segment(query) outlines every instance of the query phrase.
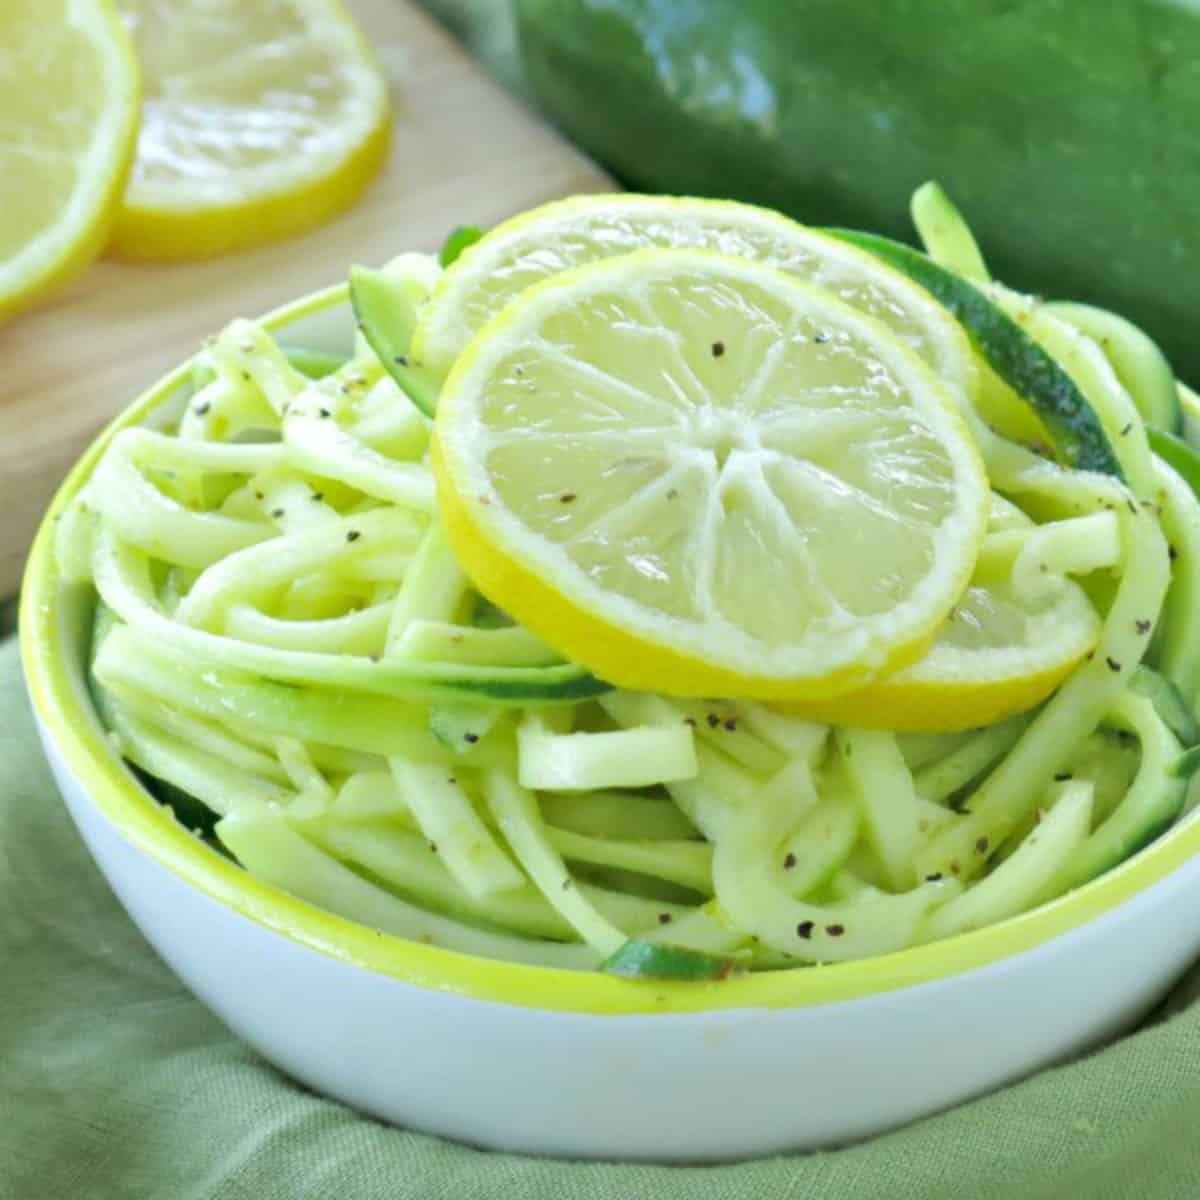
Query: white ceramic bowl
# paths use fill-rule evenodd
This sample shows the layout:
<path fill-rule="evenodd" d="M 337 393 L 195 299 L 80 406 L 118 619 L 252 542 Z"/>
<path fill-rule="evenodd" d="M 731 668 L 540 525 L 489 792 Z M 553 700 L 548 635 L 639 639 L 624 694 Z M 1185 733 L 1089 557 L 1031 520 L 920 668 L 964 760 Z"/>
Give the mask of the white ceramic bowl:
<path fill-rule="evenodd" d="M 1200 822 L 1188 819 L 1120 867 L 1060 900 L 997 926 L 871 961 L 748 976 L 720 983 L 664 985 L 487 961 L 385 935 L 327 914 L 257 880 L 183 830 L 123 766 L 102 733 L 83 679 L 91 590 L 59 581 L 52 554 L 51 521 L 86 479 L 113 430 L 178 408 L 190 386 L 182 368 L 137 401 L 87 454 L 64 484 L 34 546 L 25 584 L 20 625 L 25 669 L 46 752 L 76 824 L 116 893 L 161 956 L 234 1031 L 290 1076 L 390 1122 L 497 1148 L 568 1156 L 704 1161 L 826 1146 L 864 1137 L 959 1102 L 1087 1047 L 1127 1026 L 1151 1006 L 1200 950 Z M 334 288 L 268 317 L 284 342 L 347 349 L 353 328 L 344 288 Z"/>

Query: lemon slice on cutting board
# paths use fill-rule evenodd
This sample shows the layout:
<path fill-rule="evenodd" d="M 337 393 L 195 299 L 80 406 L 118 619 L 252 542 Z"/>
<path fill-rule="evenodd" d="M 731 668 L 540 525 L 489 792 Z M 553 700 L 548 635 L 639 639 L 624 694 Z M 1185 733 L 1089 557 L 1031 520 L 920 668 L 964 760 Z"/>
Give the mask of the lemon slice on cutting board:
<path fill-rule="evenodd" d="M 990 493 L 981 460 L 948 389 L 920 358 L 885 327 L 823 291 L 763 264 L 701 250 L 646 250 L 567 271 L 521 293 L 458 357 L 439 398 L 433 459 L 442 518 L 461 564 L 485 595 L 561 652 L 617 685 L 685 695 L 810 698 L 845 692 L 920 655 L 967 585 L 986 526 Z"/>
<path fill-rule="evenodd" d="M 345 8 L 336 0 L 119 0 L 134 41 L 144 76 L 144 112 L 133 173 L 113 236 L 112 252 L 129 259 L 168 260 L 202 257 L 256 245 L 306 230 L 342 210 L 356 199 L 384 161 L 389 143 L 390 115 L 387 85 L 370 49 Z"/>
<path fill-rule="evenodd" d="M 816 719 L 900 731 L 949 732 L 983 727 L 1029 709 L 1044 701 L 1097 644 L 1102 622 L 1082 587 L 1064 576 L 1037 596 L 1015 584 L 1010 572 L 996 574 L 982 567 L 939 630 L 930 648 L 919 660 L 853 694 L 810 705 L 788 706 Z M 993 494 L 991 529 L 1033 529 L 1034 523 L 1014 505 Z"/>
<path fill-rule="evenodd" d="M 114 8 L 107 0 L 6 0 L 0 7 L 0 176 L 4 201 L 0 208 L 0 318 L 25 307 L 45 291 L 77 273 L 101 251 L 120 203 L 136 139 L 139 89 L 137 65 Z"/>
<path fill-rule="evenodd" d="M 413 336 L 412 357 L 435 371 L 445 372 L 472 337 L 520 291 L 558 272 L 605 258 L 647 248 L 703 248 L 763 262 L 828 289 L 851 306 L 881 320 L 927 361 L 967 405 L 975 400 L 977 365 L 962 328 L 928 292 L 866 252 L 760 207 L 728 201 L 630 194 L 576 196 L 532 209 L 497 226 L 459 256 L 430 296 Z"/>

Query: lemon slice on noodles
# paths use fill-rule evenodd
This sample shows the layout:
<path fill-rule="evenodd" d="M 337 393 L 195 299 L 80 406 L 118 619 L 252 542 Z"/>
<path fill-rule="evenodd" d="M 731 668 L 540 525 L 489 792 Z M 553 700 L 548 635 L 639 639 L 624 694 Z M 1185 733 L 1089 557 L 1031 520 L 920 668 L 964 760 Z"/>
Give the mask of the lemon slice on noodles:
<path fill-rule="evenodd" d="M 482 592 L 551 645 L 614 684 L 678 694 L 807 699 L 847 691 L 919 656 L 968 583 L 988 518 L 989 489 L 979 455 L 944 383 L 886 327 L 821 290 L 759 263 L 700 250 L 646 250 L 565 272 L 519 295 L 459 356 L 439 399 L 434 453 L 440 508 L 453 549 Z"/>
<path fill-rule="evenodd" d="M 0 209 L 0 318 L 27 306 L 47 290 L 77 273 L 101 251 L 118 210 L 137 136 L 139 81 L 136 62 L 113 6 L 106 0 L 5 0 L 0 6 L 0 171 L 4 201 Z"/>
<path fill-rule="evenodd" d="M 1096 645 L 1102 627 L 1100 618 L 1081 586 L 1062 575 L 1049 580 L 1043 591 L 1031 593 L 1007 569 L 997 572 L 989 561 L 986 547 L 971 583 L 938 632 L 929 650 L 918 661 L 856 693 L 800 709 L 818 720 L 903 731 L 953 731 L 982 727 L 1029 709 L 1044 701 Z M 1016 507 L 994 495 L 992 530 L 1029 532 L 1034 524 Z"/>
<path fill-rule="evenodd" d="M 460 256 L 432 294 L 421 315 L 411 348 L 414 359 L 443 373 L 472 338 L 515 294 L 555 273 L 604 258 L 648 248 L 703 248 L 763 262 L 829 289 L 848 304 L 881 320 L 927 361 L 966 404 L 974 401 L 978 370 L 961 326 L 922 288 L 864 251 L 763 208 L 729 201 L 631 194 L 575 196 L 530 210 L 495 227 Z"/>
<path fill-rule="evenodd" d="M 113 237 L 112 252 L 129 259 L 166 260 L 200 257 L 256 245 L 310 228 L 350 205 L 376 173 L 387 152 L 390 124 L 387 84 L 366 41 L 341 3 L 333 0 L 119 0 L 133 36 L 144 76 L 144 114 L 133 174 Z"/>

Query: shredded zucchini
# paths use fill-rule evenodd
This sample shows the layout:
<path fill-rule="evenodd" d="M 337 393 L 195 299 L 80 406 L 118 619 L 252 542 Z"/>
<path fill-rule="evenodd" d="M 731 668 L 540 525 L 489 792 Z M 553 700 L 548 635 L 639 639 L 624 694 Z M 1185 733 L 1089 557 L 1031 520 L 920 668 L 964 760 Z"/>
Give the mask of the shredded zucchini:
<path fill-rule="evenodd" d="M 344 354 L 284 347 L 256 322 L 235 321 L 196 358 L 173 424 L 119 431 L 56 529 L 56 551 L 63 580 L 95 587 L 97 606 L 90 684 L 115 745 L 189 824 L 199 821 L 249 872 L 335 914 L 416 941 L 515 962 L 644 978 L 714 980 L 740 969 L 771 969 L 860 958 L 966 932 L 1029 910 L 1121 862 L 1171 824 L 1180 812 L 1200 737 L 1200 455 L 1174 433 L 1194 400 L 1142 333 L 1111 313 L 1026 298 L 992 281 L 967 224 L 935 184 L 916 193 L 912 211 L 929 256 L 870 236 L 844 234 L 926 285 L 963 322 L 1011 412 L 962 404 L 994 487 L 991 524 L 977 566 L 1036 603 L 1078 574 L 1098 612 L 1100 643 L 1039 708 L 970 732 L 901 733 L 820 724 L 736 697 L 679 699 L 612 689 L 490 605 L 459 568 L 437 514 L 428 454 L 439 381 L 407 355 L 419 310 L 442 270 L 430 256 L 402 256 L 381 272 L 354 270 L 351 293 L 363 331 Z"/>

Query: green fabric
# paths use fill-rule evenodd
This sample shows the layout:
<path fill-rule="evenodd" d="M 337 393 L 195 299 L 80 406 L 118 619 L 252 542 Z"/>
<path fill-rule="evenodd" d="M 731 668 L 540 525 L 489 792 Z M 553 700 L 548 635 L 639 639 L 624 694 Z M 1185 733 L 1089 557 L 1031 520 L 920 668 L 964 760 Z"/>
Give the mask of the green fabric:
<path fill-rule="evenodd" d="M 710 1168 L 575 1164 L 491 1154 L 386 1127 L 309 1093 L 288 1081 L 239 1043 L 172 977 L 129 922 L 88 857 L 55 790 L 34 733 L 13 642 L 0 644 L 0 1200 L 325 1200 L 333 1195 L 349 1200 L 676 1200 L 941 1200 L 1057 1200 L 1061 1198 L 1167 1200 L 1200 1195 L 1200 1004 L 1185 1007 L 1200 991 L 1198 973 L 1173 996 L 1173 1013 L 1098 1054 L 893 1134 L 841 1151 Z"/>

